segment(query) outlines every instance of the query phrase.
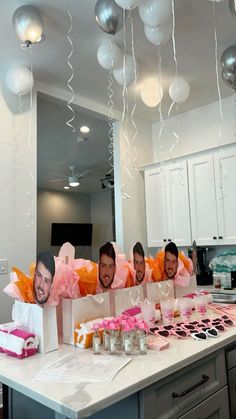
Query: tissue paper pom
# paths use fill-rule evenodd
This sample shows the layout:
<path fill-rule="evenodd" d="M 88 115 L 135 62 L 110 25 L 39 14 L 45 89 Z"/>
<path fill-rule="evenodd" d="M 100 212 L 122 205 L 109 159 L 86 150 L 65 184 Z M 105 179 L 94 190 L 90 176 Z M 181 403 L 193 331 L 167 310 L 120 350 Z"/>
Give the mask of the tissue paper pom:
<path fill-rule="evenodd" d="M 89 261 L 88 262 L 90 263 L 86 263 L 83 267 L 82 265 L 79 269 L 75 269 L 79 277 L 79 287 L 81 295 L 81 296 L 85 296 L 89 294 L 93 296 L 96 292 L 96 287 L 98 271 L 97 264 L 93 262 Z"/>
<path fill-rule="evenodd" d="M 35 301 L 33 289 L 33 278 L 28 276 L 15 267 L 11 269 L 16 273 L 18 279 L 19 280 L 15 281 L 15 284 L 19 290 L 21 296 L 24 302 L 29 303 L 35 303 Z"/>

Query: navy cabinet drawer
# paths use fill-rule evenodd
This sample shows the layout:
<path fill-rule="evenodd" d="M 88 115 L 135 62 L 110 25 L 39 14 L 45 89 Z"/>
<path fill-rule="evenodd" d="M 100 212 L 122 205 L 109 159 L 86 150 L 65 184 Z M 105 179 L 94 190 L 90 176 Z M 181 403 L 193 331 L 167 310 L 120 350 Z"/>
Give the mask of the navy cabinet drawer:
<path fill-rule="evenodd" d="M 157 383 L 150 386 L 140 392 L 140 419 L 175 419 L 186 412 L 223 387 L 226 383 L 225 357 L 224 352 L 217 352 L 183 369 L 178 373 L 173 374 Z"/>

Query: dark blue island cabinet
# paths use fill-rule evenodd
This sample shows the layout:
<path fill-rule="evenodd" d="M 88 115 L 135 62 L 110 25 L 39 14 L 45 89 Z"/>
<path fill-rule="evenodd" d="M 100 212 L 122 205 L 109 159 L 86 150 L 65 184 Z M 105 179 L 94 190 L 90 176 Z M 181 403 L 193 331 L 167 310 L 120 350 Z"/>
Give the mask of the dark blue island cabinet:
<path fill-rule="evenodd" d="M 232 413 L 232 407 L 229 403 L 229 393 L 233 401 L 235 398 L 235 392 L 232 397 L 232 388 L 229 388 L 230 382 L 227 381 L 227 370 L 233 369 L 232 358 L 229 354 L 229 348 L 218 350 L 203 358 L 195 362 L 180 368 L 179 370 L 166 377 L 115 403 L 90 415 L 86 413 L 86 408 L 80 411 L 71 410 L 67 416 L 56 412 L 41 404 L 26 395 L 24 395 L 10 387 L 4 385 L 4 419 L 76 419 L 88 417 L 91 419 L 178 419 L 235 419 L 236 415 Z M 236 357 L 236 349 L 233 349 L 235 355 Z M 234 384 L 236 380 L 234 377 Z M 105 401 L 106 405 L 109 403 Z"/>

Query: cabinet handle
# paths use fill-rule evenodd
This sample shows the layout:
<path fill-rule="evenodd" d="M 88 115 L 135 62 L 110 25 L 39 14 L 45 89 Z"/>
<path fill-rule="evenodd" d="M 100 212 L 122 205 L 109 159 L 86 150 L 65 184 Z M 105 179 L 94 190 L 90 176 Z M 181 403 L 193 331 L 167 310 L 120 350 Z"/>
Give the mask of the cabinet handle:
<path fill-rule="evenodd" d="M 213 236 L 213 239 L 216 240 L 217 240 L 217 236 Z"/>
<path fill-rule="evenodd" d="M 168 239 L 163 239 L 163 242 L 166 242 L 167 240 Z"/>
<path fill-rule="evenodd" d="M 223 236 L 219 236 L 219 239 L 223 239 Z"/>
<path fill-rule="evenodd" d="M 175 392 L 172 393 L 172 397 L 175 398 L 179 398 L 184 396 L 198 387 L 207 382 L 210 378 L 210 377 L 204 374 L 203 375 L 201 380 L 192 386 L 185 390 L 179 394 Z"/>

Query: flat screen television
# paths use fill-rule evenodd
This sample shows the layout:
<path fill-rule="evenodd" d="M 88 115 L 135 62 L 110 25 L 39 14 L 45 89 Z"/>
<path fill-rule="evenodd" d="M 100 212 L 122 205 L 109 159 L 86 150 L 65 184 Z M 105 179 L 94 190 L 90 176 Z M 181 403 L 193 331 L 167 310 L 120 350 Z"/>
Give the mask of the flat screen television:
<path fill-rule="evenodd" d="M 51 246 L 62 246 L 65 242 L 69 242 L 75 246 L 91 246 L 92 242 L 92 223 L 52 223 L 51 228 Z"/>

